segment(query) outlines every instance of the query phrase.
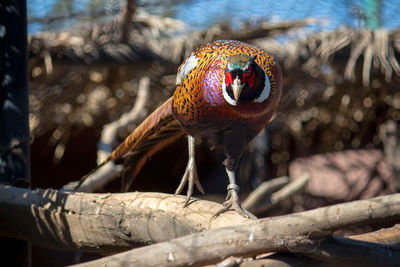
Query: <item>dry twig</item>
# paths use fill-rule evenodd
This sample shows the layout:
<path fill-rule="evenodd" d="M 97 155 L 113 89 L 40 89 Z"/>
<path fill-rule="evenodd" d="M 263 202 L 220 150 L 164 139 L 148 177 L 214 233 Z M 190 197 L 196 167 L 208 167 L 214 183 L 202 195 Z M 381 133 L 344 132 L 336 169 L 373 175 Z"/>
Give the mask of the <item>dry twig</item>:
<path fill-rule="evenodd" d="M 264 205 L 256 209 L 258 210 L 253 212 L 256 214 L 262 214 L 268 211 L 277 205 L 284 200 L 289 198 L 289 197 L 302 190 L 306 186 L 310 179 L 310 175 L 309 173 L 305 173 L 304 175 L 297 179 L 291 182 L 279 190 L 273 193 L 268 200 L 268 202 Z"/>
<path fill-rule="evenodd" d="M 242 203 L 243 208 L 250 210 L 254 209 L 257 204 L 263 199 L 270 195 L 271 193 L 289 183 L 290 179 L 289 177 L 286 176 L 277 178 L 264 182 L 257 187 L 256 189 L 251 192 L 248 196 Z"/>
<path fill-rule="evenodd" d="M 305 173 L 302 177 L 293 181 L 286 186 L 271 195 L 271 205 L 275 205 L 287 198 L 303 189 L 307 184 L 310 179 L 310 175 L 309 173 Z"/>

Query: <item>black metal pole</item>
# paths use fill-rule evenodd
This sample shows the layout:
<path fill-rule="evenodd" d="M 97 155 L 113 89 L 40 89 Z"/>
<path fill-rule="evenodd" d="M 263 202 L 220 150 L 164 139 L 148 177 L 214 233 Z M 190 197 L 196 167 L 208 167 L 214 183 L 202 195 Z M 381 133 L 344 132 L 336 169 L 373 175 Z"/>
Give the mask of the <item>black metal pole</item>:
<path fill-rule="evenodd" d="M 0 2 L 0 183 L 9 184 L 16 186 L 28 187 L 30 182 L 29 145 L 29 125 L 28 86 L 28 78 L 27 33 L 27 25 L 26 0 L 4 0 Z M 8 238 L 0 238 L 0 256 L 2 260 L 2 266 L 31 266 L 30 251 L 30 244 L 24 241 Z M 0 220 L 8 220 L 0 215 Z"/>

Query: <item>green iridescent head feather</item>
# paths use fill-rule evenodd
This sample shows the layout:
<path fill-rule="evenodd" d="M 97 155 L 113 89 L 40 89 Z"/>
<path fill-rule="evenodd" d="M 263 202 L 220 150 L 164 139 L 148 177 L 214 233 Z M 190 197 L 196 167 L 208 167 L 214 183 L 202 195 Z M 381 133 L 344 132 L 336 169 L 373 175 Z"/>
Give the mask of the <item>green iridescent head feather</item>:
<path fill-rule="evenodd" d="M 228 61 L 228 70 L 230 71 L 239 69 L 245 71 L 246 71 L 254 60 L 256 58 L 251 56 L 243 54 L 237 54 L 229 56 Z"/>

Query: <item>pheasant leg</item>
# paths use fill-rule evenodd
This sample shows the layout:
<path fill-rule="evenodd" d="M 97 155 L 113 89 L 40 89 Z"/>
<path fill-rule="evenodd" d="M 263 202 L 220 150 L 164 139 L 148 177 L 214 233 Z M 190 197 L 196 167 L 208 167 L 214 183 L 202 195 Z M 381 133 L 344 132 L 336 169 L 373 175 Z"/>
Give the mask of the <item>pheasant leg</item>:
<path fill-rule="evenodd" d="M 229 210 L 233 210 L 240 215 L 247 218 L 253 219 L 257 219 L 258 218 L 245 209 L 241 207 L 238 194 L 239 192 L 239 186 L 236 184 L 235 179 L 235 172 L 230 170 L 226 169 L 226 171 L 228 175 L 229 183 L 227 187 L 227 191 L 228 191 L 227 195 L 226 200 L 223 204 L 224 207 L 215 214 L 214 217 L 216 217 L 225 212 Z"/>
<path fill-rule="evenodd" d="M 176 190 L 175 194 L 179 194 L 182 190 L 186 183 L 187 181 L 188 183 L 188 188 L 185 201 L 184 208 L 188 205 L 190 198 L 191 197 L 193 193 L 193 188 L 195 184 L 197 188 L 203 195 L 205 193 L 203 188 L 202 187 L 198 178 L 196 166 L 195 161 L 195 138 L 192 136 L 188 135 L 188 145 L 189 155 L 188 162 L 186 167 L 185 172 L 177 189 Z"/>

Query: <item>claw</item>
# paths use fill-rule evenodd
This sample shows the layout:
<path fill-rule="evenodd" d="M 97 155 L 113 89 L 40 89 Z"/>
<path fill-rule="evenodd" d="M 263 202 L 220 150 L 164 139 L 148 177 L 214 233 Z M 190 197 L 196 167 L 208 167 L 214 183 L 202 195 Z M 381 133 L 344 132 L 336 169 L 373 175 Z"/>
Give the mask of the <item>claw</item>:
<path fill-rule="evenodd" d="M 213 217 L 214 218 L 218 217 L 221 214 L 227 211 L 232 210 L 233 210 L 240 215 L 246 218 L 252 219 L 256 219 L 258 218 L 245 209 L 241 207 L 238 194 L 239 190 L 239 186 L 236 184 L 235 179 L 235 172 L 226 168 L 226 171 L 228 175 L 229 183 L 227 189 L 228 193 L 227 194 L 226 200 L 223 204 L 224 208 L 223 208 L 216 213 Z"/>
<path fill-rule="evenodd" d="M 252 219 L 254 220 L 258 218 L 245 209 L 241 207 L 239 200 L 238 192 L 239 187 L 235 184 L 229 184 L 228 187 L 227 199 L 223 204 L 224 208 L 223 208 L 216 213 L 213 217 L 214 218 L 218 217 L 221 214 L 227 211 L 232 210 L 236 212 L 238 214 L 246 218 Z"/>
<path fill-rule="evenodd" d="M 205 193 L 203 187 L 202 187 L 198 178 L 196 166 L 195 161 L 195 146 L 194 137 L 190 136 L 188 136 L 189 157 L 187 166 L 186 167 L 185 172 L 175 193 L 175 195 L 180 194 L 183 189 L 187 181 L 188 185 L 188 188 L 184 205 L 184 207 L 187 207 L 189 203 L 190 197 L 191 197 L 193 193 L 193 188 L 195 184 L 197 188 L 203 195 Z"/>

